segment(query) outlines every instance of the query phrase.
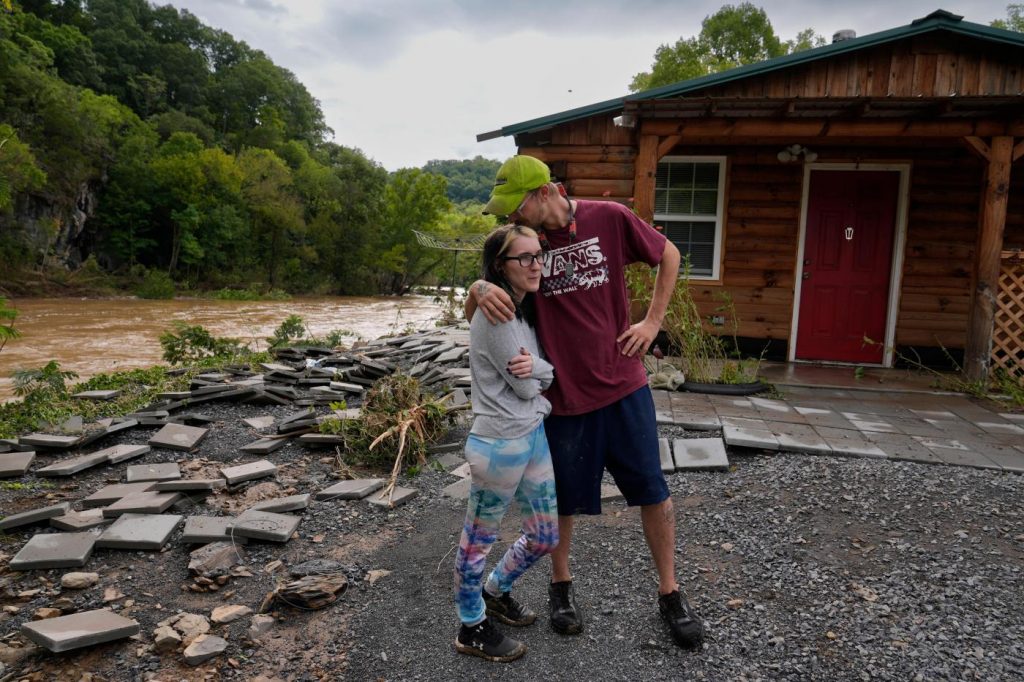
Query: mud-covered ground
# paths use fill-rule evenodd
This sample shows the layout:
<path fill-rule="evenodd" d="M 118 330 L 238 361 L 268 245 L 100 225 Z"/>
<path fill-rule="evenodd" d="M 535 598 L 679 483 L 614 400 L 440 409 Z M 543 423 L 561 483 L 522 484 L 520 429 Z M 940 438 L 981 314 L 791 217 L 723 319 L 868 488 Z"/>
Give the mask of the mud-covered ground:
<path fill-rule="evenodd" d="M 1018 680 L 1024 667 L 1024 580 L 1024 478 L 990 471 L 894 462 L 731 451 L 732 470 L 670 475 L 678 522 L 678 577 L 707 624 L 707 645 L 699 652 L 682 652 L 671 645 L 655 612 L 655 580 L 636 512 L 619 502 L 608 504 L 603 515 L 580 521 L 572 550 L 578 598 L 587 622 L 583 635 L 563 638 L 550 631 L 545 613 L 547 560 L 523 577 L 516 594 L 542 614 L 534 626 L 509 633 L 527 642 L 528 655 L 513 664 L 494 664 L 456 654 L 451 645 L 458 627 L 450 597 L 454 552 L 465 506 L 440 494 L 455 477 L 429 466 L 400 482 L 420 490 L 417 498 L 394 510 L 378 510 L 363 502 L 313 502 L 303 513 L 297 537 L 283 545 L 253 542 L 243 549 L 249 577 L 235 577 L 214 593 L 189 591 L 188 551 L 174 536 L 163 552 L 95 551 L 83 570 L 100 573 L 100 584 L 82 591 L 60 590 L 61 570 L 7 572 L 5 563 L 40 526 L 16 529 L 0 539 L 0 598 L 0 645 L 1 680 L 140 680 L 265 679 L 296 680 L 607 679 Z M 180 653 L 157 654 L 150 643 L 158 622 L 179 611 L 206 615 L 222 604 L 256 607 L 294 565 L 316 557 L 340 562 L 351 585 L 337 602 L 316 612 L 275 606 L 275 628 L 257 642 L 247 640 L 249 617 L 210 630 L 230 642 L 223 656 L 194 668 L 184 664 Z M 17 630 L 39 608 L 56 606 L 70 612 L 109 606 L 141 623 L 141 637 L 54 656 L 24 643 Z M 332 451 L 290 444 L 267 457 L 281 468 L 276 480 L 190 502 L 174 513 L 233 514 L 264 498 L 320 490 L 335 482 L 339 470 Z M 158 449 L 128 464 L 179 460 L 186 477 L 214 476 L 222 465 L 259 459 L 236 451 L 259 435 L 240 419 L 263 415 L 286 416 L 295 408 L 247 406 L 213 402 L 200 409 L 217 420 L 194 456 Z M 80 498 L 123 477 L 123 464 L 85 471 L 67 480 L 21 479 L 28 489 L 0 488 L 2 514 Z M 133 429 L 97 444 L 144 443 L 157 429 Z M 508 519 L 503 540 L 515 538 L 515 519 Z M 104 603 L 109 587 L 125 596 Z M 680 437 L 680 430 L 663 426 L 664 436 Z M 371 584 L 370 571 L 391 571 Z M 39 463 L 54 461 L 61 455 L 40 455 Z"/>

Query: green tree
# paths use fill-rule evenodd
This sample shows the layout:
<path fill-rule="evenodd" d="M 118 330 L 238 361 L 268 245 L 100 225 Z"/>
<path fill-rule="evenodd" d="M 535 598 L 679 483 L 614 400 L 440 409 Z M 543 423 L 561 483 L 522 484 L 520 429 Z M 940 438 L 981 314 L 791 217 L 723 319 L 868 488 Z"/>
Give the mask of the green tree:
<path fill-rule="evenodd" d="M 285 162 L 273 152 L 265 149 L 250 148 L 243 151 L 238 157 L 238 164 L 242 177 L 241 191 L 248 209 L 252 227 L 252 235 L 258 245 L 258 252 L 266 268 L 268 282 L 273 287 L 278 286 L 282 265 L 295 255 L 295 249 L 305 228 L 301 203 L 295 194 L 290 170 Z"/>
<path fill-rule="evenodd" d="M 454 203 L 461 203 L 467 201 L 486 203 L 494 183 L 494 179 L 500 166 L 500 162 L 484 158 L 478 155 L 472 159 L 464 160 L 431 160 L 423 167 L 424 171 L 444 176 L 448 182 L 447 198 Z"/>
<path fill-rule="evenodd" d="M 662 44 L 655 52 L 655 59 L 650 71 L 637 74 L 629 86 L 632 92 L 650 89 L 719 72 L 740 66 L 779 57 L 789 52 L 824 44 L 824 39 L 808 29 L 799 33 L 796 39 L 783 43 L 778 38 L 764 10 L 748 2 L 737 5 L 725 5 L 716 13 L 704 18 L 699 36 L 681 39 L 673 45 Z"/>
<path fill-rule="evenodd" d="M 17 337 L 21 334 L 15 329 L 14 325 L 17 315 L 17 310 L 13 308 L 9 308 L 7 300 L 0 295 L 0 350 L 2 350 L 8 341 Z"/>
<path fill-rule="evenodd" d="M 1004 20 L 998 19 L 991 21 L 991 26 L 1002 29 L 1020 32 L 1024 32 L 1024 4 L 1009 4 L 1006 9 L 1008 17 Z"/>
<path fill-rule="evenodd" d="M 19 193 L 42 188 L 46 181 L 46 175 L 38 166 L 30 148 L 19 140 L 17 134 L 11 126 L 0 123 L 0 211 L 10 211 L 15 196 Z"/>
<path fill-rule="evenodd" d="M 420 245 L 413 231 L 442 236 L 441 220 L 451 205 L 446 197 L 446 178 L 416 169 L 401 169 L 391 175 L 385 193 L 379 249 L 376 263 L 381 293 L 402 295 L 444 261 L 444 253 Z"/>

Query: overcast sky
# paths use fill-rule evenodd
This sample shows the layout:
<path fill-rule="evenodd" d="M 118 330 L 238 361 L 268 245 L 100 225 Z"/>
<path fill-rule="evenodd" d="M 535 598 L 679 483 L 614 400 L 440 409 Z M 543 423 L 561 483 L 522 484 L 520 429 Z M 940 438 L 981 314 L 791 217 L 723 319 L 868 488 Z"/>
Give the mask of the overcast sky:
<path fill-rule="evenodd" d="M 633 75 L 650 67 L 657 46 L 699 33 L 701 21 L 725 3 L 705 0 L 562 0 L 558 2 L 471 0 L 174 0 L 169 4 L 190 10 L 205 23 L 224 30 L 269 55 L 274 62 L 292 71 L 319 101 L 337 143 L 358 148 L 389 170 L 421 166 L 431 159 L 471 158 L 477 154 L 500 160 L 515 152 L 511 137 L 476 143 L 477 133 L 626 94 Z M 859 36 L 904 25 L 941 7 L 980 25 L 1006 16 L 1006 0 L 862 0 L 855 2 L 828 0 L 754 0 L 766 12 L 778 36 L 786 41 L 808 27 L 829 39 L 838 29 L 853 29 Z"/>

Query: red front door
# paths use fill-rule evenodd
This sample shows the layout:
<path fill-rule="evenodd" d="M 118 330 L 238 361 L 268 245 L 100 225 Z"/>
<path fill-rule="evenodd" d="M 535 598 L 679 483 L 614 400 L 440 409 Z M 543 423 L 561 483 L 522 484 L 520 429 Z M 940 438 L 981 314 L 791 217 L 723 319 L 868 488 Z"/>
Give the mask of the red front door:
<path fill-rule="evenodd" d="M 811 171 L 796 349 L 796 359 L 875 363 L 882 363 L 888 305 L 900 173 L 893 171 Z M 865 336 L 877 343 L 865 344 Z"/>

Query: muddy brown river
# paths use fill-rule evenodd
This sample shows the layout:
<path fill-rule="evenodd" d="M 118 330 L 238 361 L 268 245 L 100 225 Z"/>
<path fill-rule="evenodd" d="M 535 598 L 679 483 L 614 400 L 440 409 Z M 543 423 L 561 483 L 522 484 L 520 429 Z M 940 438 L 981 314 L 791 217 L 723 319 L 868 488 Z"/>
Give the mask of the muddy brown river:
<path fill-rule="evenodd" d="M 368 339 L 400 332 L 410 327 L 417 329 L 432 326 L 441 314 L 443 304 L 428 296 L 406 296 L 393 298 L 345 297 L 298 298 L 286 301 L 262 301 L 250 302 L 182 299 L 163 301 L 128 299 L 22 299 L 8 302 L 19 311 L 15 326 L 21 337 L 9 342 L 0 353 L 0 401 L 13 396 L 11 375 L 16 369 L 38 367 L 56 359 L 65 370 L 77 372 L 83 380 L 100 373 L 151 366 L 162 362 L 158 336 L 177 320 L 204 327 L 216 336 L 237 338 L 260 350 L 267 349 L 266 339 L 290 314 L 300 315 L 313 336 L 322 336 L 333 330 L 345 330 L 353 333 L 345 340 Z"/>

